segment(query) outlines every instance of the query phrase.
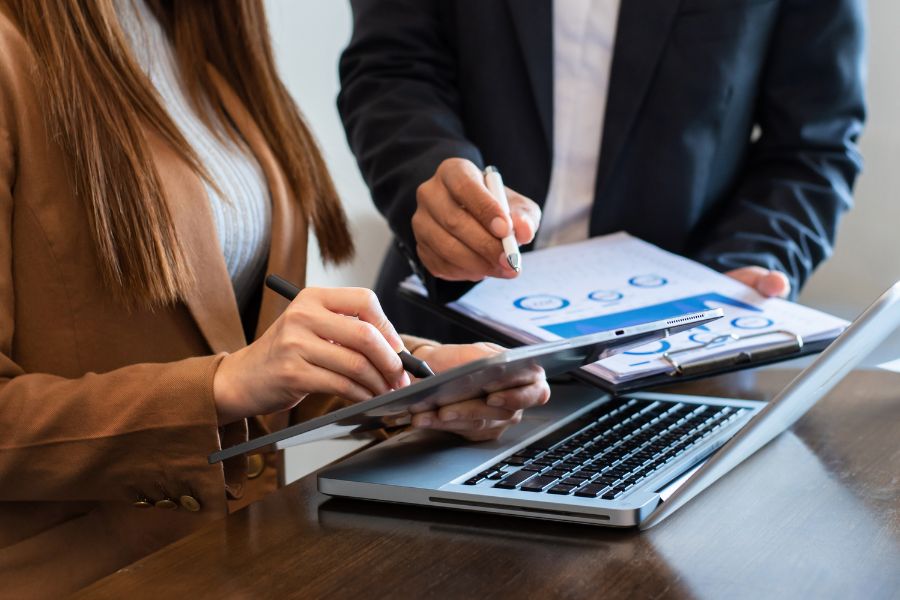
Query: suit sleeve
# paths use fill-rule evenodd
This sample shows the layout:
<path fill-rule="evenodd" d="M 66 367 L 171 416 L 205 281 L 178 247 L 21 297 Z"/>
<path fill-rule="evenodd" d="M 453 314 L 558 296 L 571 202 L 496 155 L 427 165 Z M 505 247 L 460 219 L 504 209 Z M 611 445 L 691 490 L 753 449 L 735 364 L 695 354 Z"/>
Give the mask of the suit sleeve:
<path fill-rule="evenodd" d="M 711 225 L 712 233 L 695 257 L 720 271 L 756 264 L 788 274 L 795 295 L 819 264 L 831 255 L 840 216 L 852 206 L 852 187 L 862 165 L 857 143 L 865 117 L 864 88 L 864 26 L 863 3 L 856 0 L 783 0 L 759 96 L 757 121 L 762 135 L 753 143 L 745 171 L 729 205 Z"/>
<path fill-rule="evenodd" d="M 460 288 L 459 284 L 437 280 L 429 275 L 418 260 L 411 222 L 416 206 L 416 188 L 431 177 L 443 160 L 453 157 L 468 159 L 480 167 L 484 166 L 480 152 L 466 137 L 459 113 L 460 100 L 455 77 L 455 57 L 444 32 L 439 2 L 432 0 L 351 0 L 355 27 L 352 37 L 340 60 L 341 90 L 338 99 L 338 107 L 349 142 L 378 209 L 386 218 L 401 248 L 425 282 L 432 296 L 447 294 L 442 288 Z M 450 295 L 458 295 L 464 290 L 460 289 Z"/>
<path fill-rule="evenodd" d="M 0 501 L 115 501 L 157 500 L 191 493 L 201 504 L 204 513 L 226 511 L 226 471 L 237 490 L 242 481 L 239 466 L 208 465 L 207 455 L 220 448 L 220 437 L 232 442 L 247 435 L 243 421 L 219 430 L 213 396 L 213 377 L 221 356 L 198 357 L 166 364 L 137 364 L 102 374 L 88 373 L 78 378 L 65 378 L 43 373 L 30 373 L 15 362 L 13 345 L 15 321 L 15 299 L 12 237 L 16 206 L 14 195 L 16 145 L 9 125 L 9 98 L 0 98 L 0 433 Z"/>

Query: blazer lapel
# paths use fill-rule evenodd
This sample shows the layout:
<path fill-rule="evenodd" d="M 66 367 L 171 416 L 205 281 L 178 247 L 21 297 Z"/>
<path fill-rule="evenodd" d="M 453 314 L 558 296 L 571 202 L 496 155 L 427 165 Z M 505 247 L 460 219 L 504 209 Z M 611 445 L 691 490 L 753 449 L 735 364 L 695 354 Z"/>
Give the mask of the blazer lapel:
<path fill-rule="evenodd" d="M 245 345 L 238 309 L 231 282 L 217 236 L 208 196 L 202 181 L 184 161 L 157 134 L 148 131 L 148 137 L 159 173 L 164 174 L 162 178 L 167 200 L 175 226 L 195 275 L 195 283 L 188 292 L 184 301 L 213 353 L 237 350 Z"/>
<path fill-rule="evenodd" d="M 616 163 L 642 105 L 667 41 L 674 18 L 680 4 L 679 0 L 622 0 L 615 45 L 596 186 L 596 198 L 600 198 L 615 168 Z"/>
<path fill-rule="evenodd" d="M 551 0 L 507 0 L 508 7 L 527 69 L 542 128 L 548 148 L 552 154 L 553 136 L 553 43 L 552 34 L 553 28 Z"/>
<path fill-rule="evenodd" d="M 289 187 L 285 175 L 261 131 L 237 95 L 215 70 L 210 70 L 224 108 L 261 167 L 267 180 L 272 206 L 271 241 L 266 274 L 275 273 L 295 283 L 302 288 L 305 284 L 307 252 L 308 224 Z M 265 287 L 254 337 L 259 337 L 278 317 L 290 303 Z"/>

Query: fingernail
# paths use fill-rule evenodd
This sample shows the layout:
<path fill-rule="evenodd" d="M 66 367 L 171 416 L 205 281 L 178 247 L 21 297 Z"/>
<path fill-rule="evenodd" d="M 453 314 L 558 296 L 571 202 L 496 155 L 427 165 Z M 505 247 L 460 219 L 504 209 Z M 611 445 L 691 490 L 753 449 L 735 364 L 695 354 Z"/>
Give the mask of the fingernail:
<path fill-rule="evenodd" d="M 410 384 L 410 380 L 408 374 L 404 371 L 400 378 L 395 382 L 394 389 L 400 389 L 405 387 Z"/>
<path fill-rule="evenodd" d="M 459 415 L 455 412 L 451 411 L 444 413 L 441 416 L 442 420 L 447 421 L 452 421 L 458 418 Z"/>
<path fill-rule="evenodd" d="M 499 217 L 495 217 L 491 222 L 491 229 L 495 236 L 499 237 L 503 237 L 507 235 L 508 231 L 508 223 L 503 219 Z"/>
<path fill-rule="evenodd" d="M 496 407 L 500 407 L 504 405 L 504 402 L 502 398 L 493 396 L 489 396 L 486 402 L 488 406 Z"/>

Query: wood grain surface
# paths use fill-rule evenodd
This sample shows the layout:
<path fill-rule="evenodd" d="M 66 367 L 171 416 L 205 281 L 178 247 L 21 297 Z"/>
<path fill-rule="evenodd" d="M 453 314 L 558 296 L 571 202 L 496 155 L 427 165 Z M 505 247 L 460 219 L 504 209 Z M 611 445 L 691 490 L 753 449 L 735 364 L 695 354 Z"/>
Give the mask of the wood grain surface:
<path fill-rule="evenodd" d="M 199 597 L 242 598 L 900 598 L 900 376 L 886 372 L 856 371 L 801 421 L 659 526 L 644 533 L 517 518 L 334 499 L 318 494 L 313 475 L 82 590 L 81 598 Z M 674 387 L 670 391 L 760 399 L 769 399 L 796 373 L 765 369 Z"/>

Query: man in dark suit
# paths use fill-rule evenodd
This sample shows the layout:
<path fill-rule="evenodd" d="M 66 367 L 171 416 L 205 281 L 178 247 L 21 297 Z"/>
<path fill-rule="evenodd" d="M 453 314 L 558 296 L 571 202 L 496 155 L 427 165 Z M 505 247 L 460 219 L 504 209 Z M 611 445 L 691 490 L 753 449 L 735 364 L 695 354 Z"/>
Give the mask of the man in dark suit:
<path fill-rule="evenodd" d="M 514 277 L 516 273 L 502 263 L 500 239 L 513 224 L 520 243 L 549 245 L 622 230 L 734 276 L 768 295 L 794 296 L 818 264 L 830 255 L 840 216 L 851 206 L 851 188 L 862 164 L 856 145 L 864 121 L 863 74 L 863 8 L 860 0 L 352 0 L 355 32 L 339 63 L 342 87 L 338 104 L 348 138 L 375 201 L 396 235 L 376 286 L 389 317 L 402 330 L 452 340 L 449 330 L 396 298 L 396 285 L 414 269 L 424 278 L 432 298 L 448 302 L 485 277 Z M 512 223 L 502 214 L 484 186 L 479 169 L 496 164 L 509 187 Z"/>

